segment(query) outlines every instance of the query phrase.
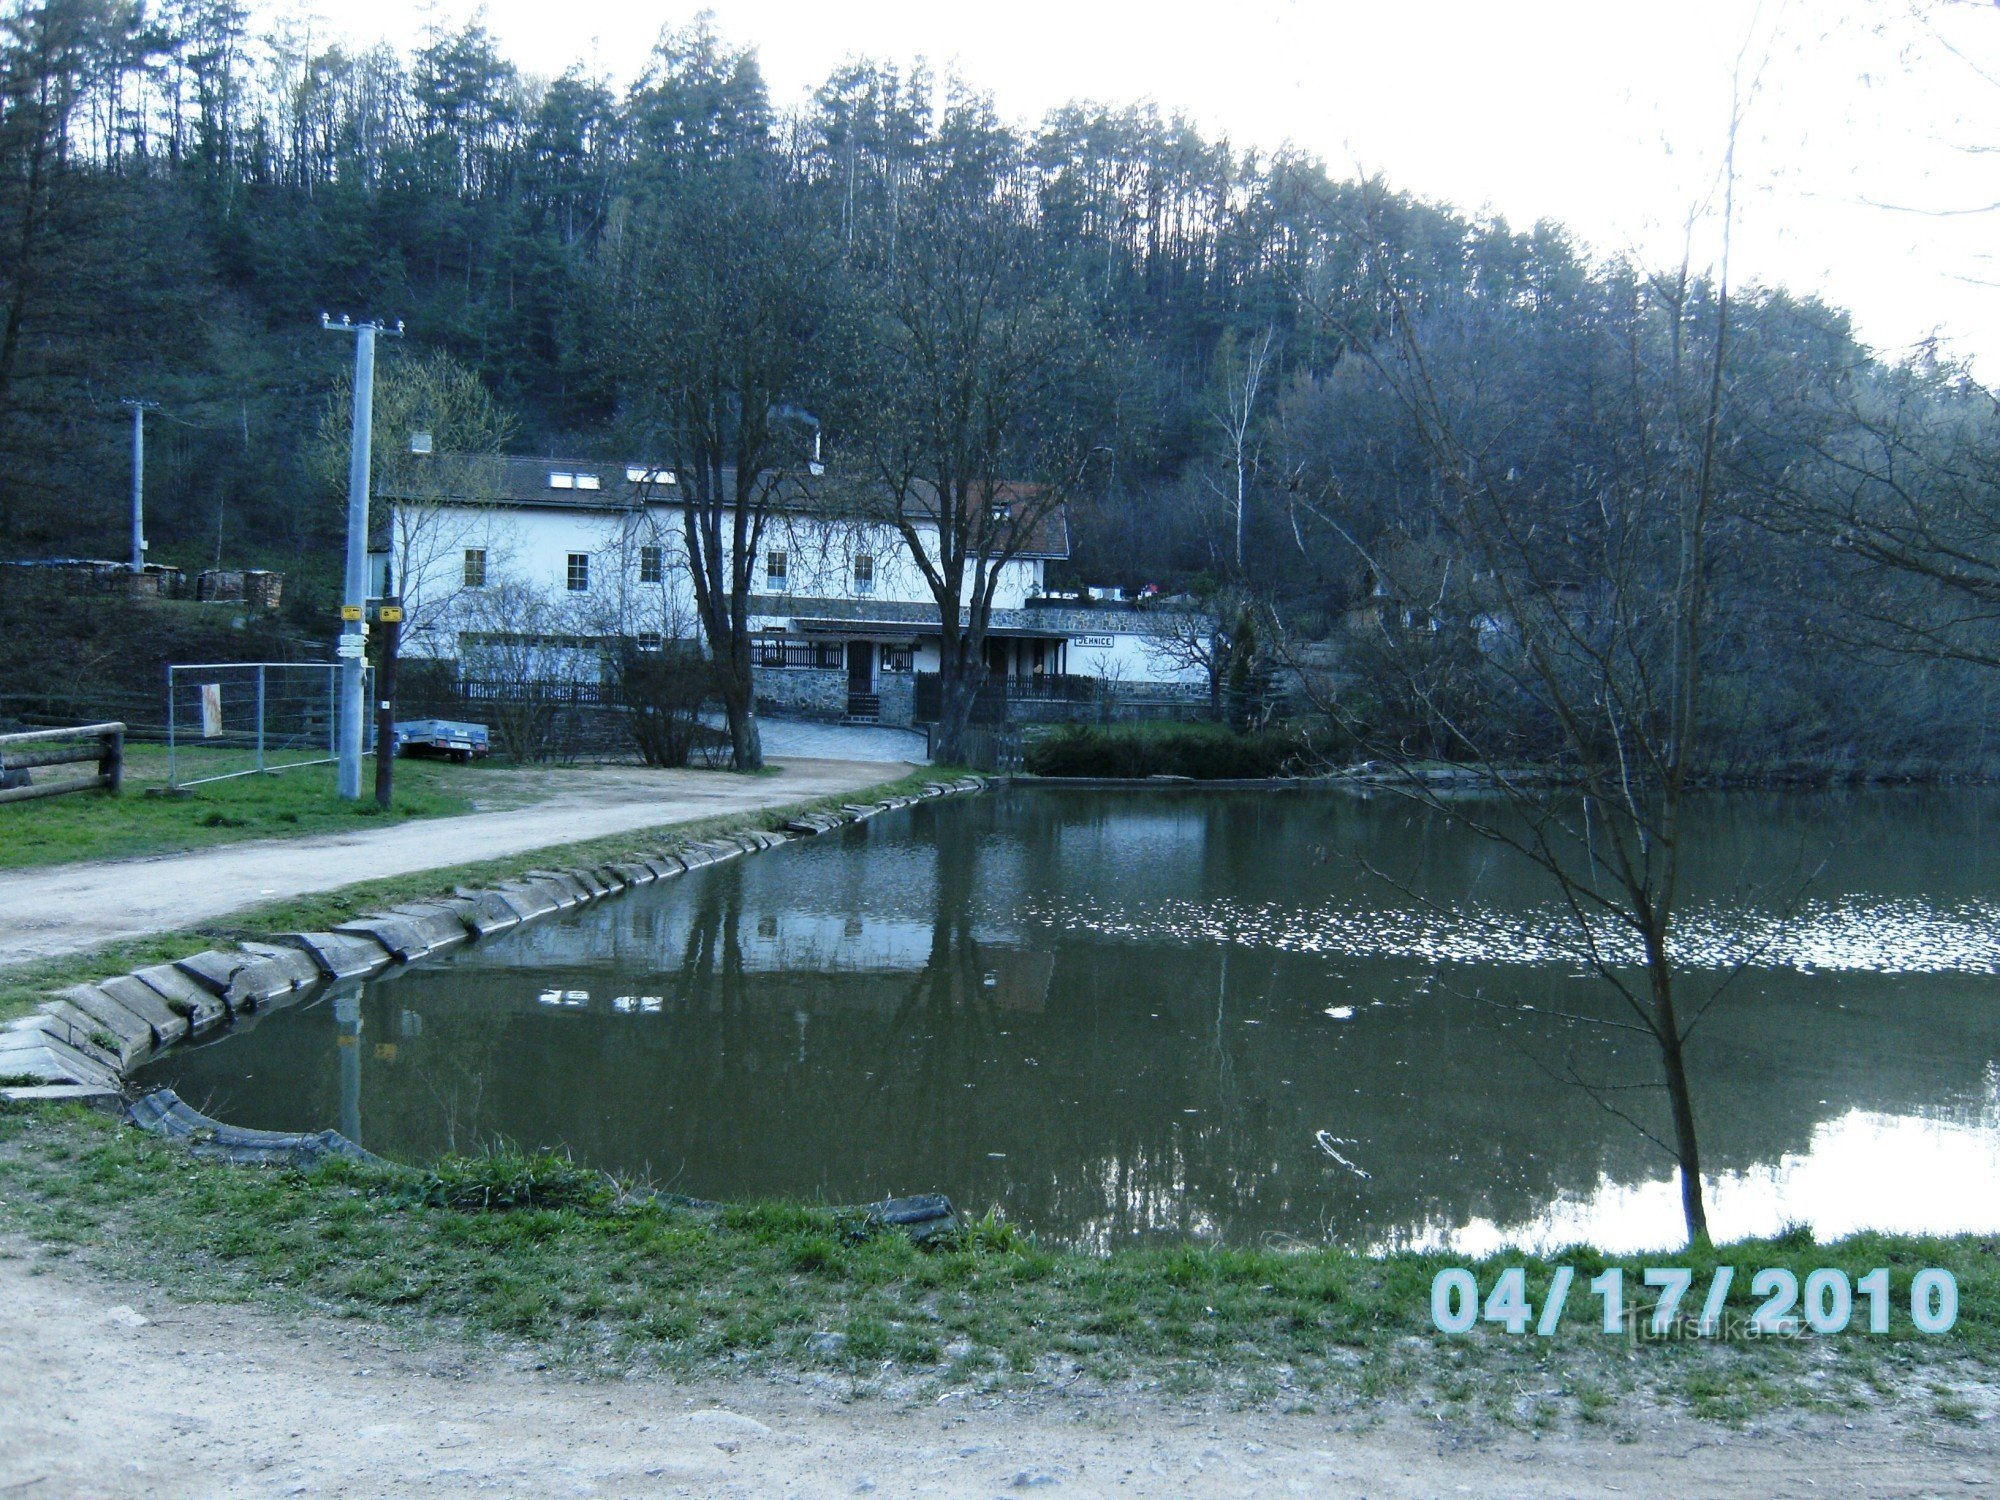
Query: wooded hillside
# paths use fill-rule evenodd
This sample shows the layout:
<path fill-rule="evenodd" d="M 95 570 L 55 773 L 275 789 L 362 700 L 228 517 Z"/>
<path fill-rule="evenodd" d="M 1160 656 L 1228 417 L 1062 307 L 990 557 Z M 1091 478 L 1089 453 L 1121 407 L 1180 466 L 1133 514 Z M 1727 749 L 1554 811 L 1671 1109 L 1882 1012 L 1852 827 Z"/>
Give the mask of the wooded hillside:
<path fill-rule="evenodd" d="M 1598 260 L 1556 225 L 1522 229 L 1352 179 L 1294 151 L 1262 156 L 1207 137 L 1169 113 L 1075 103 L 1031 127 L 1000 119 L 976 80 L 890 63 L 843 66 L 797 115 L 776 111 L 753 55 L 704 23 L 664 35 L 637 83 L 619 91 L 578 68 L 531 78 L 477 25 L 434 31 L 411 56 L 315 43 L 305 20 L 230 0 L 9 0 L 0 29 L 0 554 L 120 556 L 125 551 L 126 396 L 162 402 L 148 445 L 153 558 L 186 566 L 275 566 L 306 604 L 331 600 L 339 504 L 314 464 L 351 342 L 323 335 L 319 314 L 407 320 L 389 367 L 442 351 L 472 371 L 510 414 L 518 451 L 634 452 L 685 437 L 686 392 L 698 386 L 733 414 L 727 443 L 749 444 L 742 417 L 810 411 L 836 463 L 889 454 L 923 376 L 885 324 L 958 328 L 975 363 L 1019 372 L 1004 384 L 1017 409 L 993 416 L 1003 384 L 936 391 L 987 422 L 979 463 L 1061 486 L 1076 553 L 1061 583 L 1208 590 L 1298 643 L 1499 618 L 1478 588 L 1484 563 L 1437 498 L 1473 467 L 1487 499 L 1536 543 L 1522 563 L 1552 593 L 1583 598 L 1613 522 L 1604 495 L 1645 494 L 1654 467 L 1675 460 L 1692 375 L 1713 376 L 1717 699 L 1741 736 L 1782 739 L 1789 755 L 1943 757 L 1966 748 L 1958 730 L 1987 693 L 2000 432 L 1991 395 L 1937 361 L 1881 363 L 1839 310 L 1773 287 L 1727 290 L 1713 268 Z M 969 283 L 962 226 L 976 220 L 985 239 L 993 315 L 952 323 L 946 303 Z M 1441 705 L 1396 700 L 1386 675 L 1371 710 L 1380 716 L 1437 712 Z M 668 359 L 679 343 L 735 352 L 706 364 Z M 712 272 L 700 286 L 658 270 L 694 262 Z"/>

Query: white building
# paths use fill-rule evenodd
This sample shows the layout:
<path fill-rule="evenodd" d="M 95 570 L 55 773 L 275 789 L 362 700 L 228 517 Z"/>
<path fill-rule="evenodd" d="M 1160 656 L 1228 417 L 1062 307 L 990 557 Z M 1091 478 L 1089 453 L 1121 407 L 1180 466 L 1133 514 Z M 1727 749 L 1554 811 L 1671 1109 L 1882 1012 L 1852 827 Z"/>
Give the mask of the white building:
<path fill-rule="evenodd" d="M 682 487 L 668 469 L 584 461 L 439 455 L 427 484 L 376 496 L 376 590 L 400 592 L 405 608 L 404 655 L 454 660 L 466 676 L 481 677 L 497 655 L 531 650 L 567 674 L 606 658 L 606 644 L 623 636 L 646 646 L 700 635 L 684 539 Z M 755 561 L 750 607 L 759 703 L 773 712 L 911 723 L 917 716 L 915 681 L 939 666 L 938 612 L 932 593 L 900 533 L 885 523 L 837 513 L 802 480 L 779 486 Z M 1205 700 L 1207 677 L 1165 646 L 1185 614 L 1047 597 L 1045 567 L 1069 556 L 1067 514 L 1060 508 L 1036 525 L 1018 556 L 1000 564 L 986 643 L 988 669 L 1014 699 L 1079 691 L 1076 679 L 1095 680 L 1128 697 Z"/>

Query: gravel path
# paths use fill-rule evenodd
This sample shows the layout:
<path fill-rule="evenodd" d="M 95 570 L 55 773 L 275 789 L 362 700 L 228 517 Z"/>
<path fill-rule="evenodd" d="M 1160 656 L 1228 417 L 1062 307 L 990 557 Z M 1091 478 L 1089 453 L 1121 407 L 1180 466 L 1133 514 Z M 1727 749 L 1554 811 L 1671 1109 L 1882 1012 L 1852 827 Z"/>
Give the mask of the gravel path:
<path fill-rule="evenodd" d="M 561 844 L 665 825 L 738 814 L 864 787 L 890 779 L 904 768 L 880 760 L 773 760 L 779 774 L 750 778 L 709 771 L 668 771 L 612 766 L 527 774 L 557 788 L 529 805 L 290 840 L 249 842 L 139 859 L 44 867 L 0 874 L 0 967 L 94 949 L 112 942 L 187 928 L 257 904 L 322 892 L 362 880 L 506 857 Z"/>
<path fill-rule="evenodd" d="M 1325 1417 L 1234 1412 L 1140 1395 L 897 1400 L 854 1396 L 837 1380 L 689 1385 L 651 1377 L 589 1380 L 536 1368 L 533 1358 L 399 1345 L 368 1325 L 285 1317 L 250 1307 L 178 1303 L 149 1288 L 102 1284 L 68 1263 L 38 1275 L 25 1260 L 0 1258 L 0 1495 L 28 1500 L 99 1496 L 854 1496 L 1106 1495 L 1416 1497 L 1839 1497 L 1992 1496 L 2000 1492 L 1993 1432 L 1896 1425 L 1868 1415 L 1790 1420 L 1736 1431 L 1666 1415 L 1642 1401 L 1601 1429 L 1536 1435 L 1400 1412 L 1372 1425 Z"/>

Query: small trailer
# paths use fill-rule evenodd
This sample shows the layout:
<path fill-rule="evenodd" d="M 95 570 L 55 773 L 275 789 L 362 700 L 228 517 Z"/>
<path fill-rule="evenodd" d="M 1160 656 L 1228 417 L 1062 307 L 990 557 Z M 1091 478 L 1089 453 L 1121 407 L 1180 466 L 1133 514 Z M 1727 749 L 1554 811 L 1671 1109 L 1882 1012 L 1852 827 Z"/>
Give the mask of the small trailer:
<path fill-rule="evenodd" d="M 489 752 L 489 733 L 486 725 L 473 723 L 428 719 L 398 722 L 394 727 L 396 750 L 399 755 L 437 755 L 462 763 L 487 756 Z"/>

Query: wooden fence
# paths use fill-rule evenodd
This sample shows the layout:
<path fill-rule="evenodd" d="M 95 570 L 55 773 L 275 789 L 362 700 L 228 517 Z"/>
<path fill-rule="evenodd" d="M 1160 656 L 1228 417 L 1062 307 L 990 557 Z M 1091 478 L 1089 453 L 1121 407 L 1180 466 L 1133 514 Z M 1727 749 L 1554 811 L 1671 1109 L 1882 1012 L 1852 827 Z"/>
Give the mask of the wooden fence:
<path fill-rule="evenodd" d="M 115 794 L 121 787 L 125 724 L 101 723 L 74 727 L 0 735 L 0 803 L 22 801 L 100 788 Z M 23 774 L 36 768 L 95 762 L 95 774 L 36 784 Z"/>

